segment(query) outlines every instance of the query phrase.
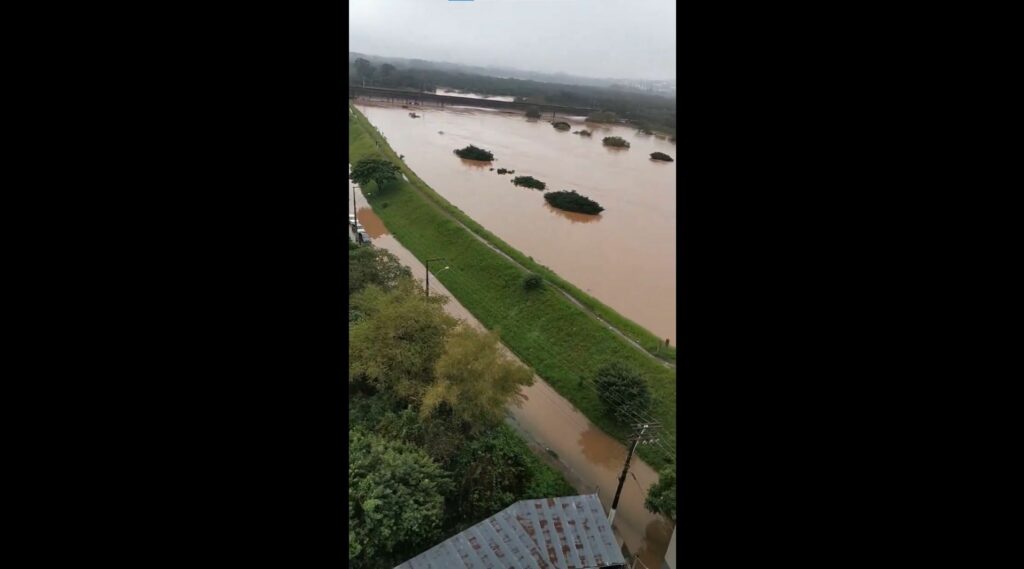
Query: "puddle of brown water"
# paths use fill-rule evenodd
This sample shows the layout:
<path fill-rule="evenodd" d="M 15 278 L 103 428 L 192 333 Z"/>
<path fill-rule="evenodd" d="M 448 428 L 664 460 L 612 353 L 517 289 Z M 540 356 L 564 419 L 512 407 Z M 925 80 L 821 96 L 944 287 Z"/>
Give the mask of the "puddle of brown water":
<path fill-rule="evenodd" d="M 525 398 L 520 406 L 510 406 L 509 410 L 516 429 L 557 456 L 557 465 L 580 492 L 598 492 L 605 509 L 610 507 L 627 450 L 625 446 L 599 429 L 541 378 L 535 375 L 534 384 L 521 390 Z M 632 552 L 639 555 L 642 562 L 652 569 L 661 567 L 672 531 L 671 523 L 647 511 L 642 504 L 647 491 L 659 479 L 653 469 L 638 457 L 634 455 L 621 497 L 613 526 Z M 396 240 L 370 208 L 360 205 L 357 217 L 371 237 L 373 245 L 388 250 L 413 271 L 413 277 L 422 282 L 425 277 L 424 265 Z M 433 275 L 430 283 L 431 295 L 443 295 L 449 298 L 445 308 L 450 314 L 479 330 L 485 329 L 450 293 Z M 502 352 L 511 359 L 519 360 L 502 345 Z M 358 194 L 358 204 L 366 204 L 363 196 Z M 353 206 L 349 201 L 349 213 Z"/>
<path fill-rule="evenodd" d="M 398 106 L 360 101 L 356 107 L 386 135 L 391 146 L 424 181 L 465 213 L 499 237 L 658 336 L 675 343 L 675 216 L 676 212 L 675 163 L 651 163 L 650 153 L 658 150 L 676 158 L 676 146 L 653 136 L 636 135 L 633 128 L 584 122 L 578 118 L 557 117 L 572 124 L 572 130 L 587 129 L 595 132 L 592 138 L 556 131 L 546 120 L 528 121 L 520 114 L 487 109 L 418 107 L 424 118 L 413 120 Z M 605 209 L 596 220 L 548 208 L 542 192 L 517 187 L 509 183 L 510 175 L 498 175 L 489 167 L 513 169 L 517 175 L 531 175 L 545 182 L 549 190 L 574 190 L 599 202 Z M 487 167 L 458 158 L 452 150 L 471 144 L 493 151 L 497 159 Z M 602 145 L 603 136 L 620 136 L 631 142 L 631 149 L 611 149 Z"/>

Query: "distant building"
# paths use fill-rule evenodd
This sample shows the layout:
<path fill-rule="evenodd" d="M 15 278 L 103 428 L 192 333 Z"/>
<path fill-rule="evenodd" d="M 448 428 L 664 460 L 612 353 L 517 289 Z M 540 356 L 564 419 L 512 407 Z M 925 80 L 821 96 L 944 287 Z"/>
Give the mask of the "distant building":
<path fill-rule="evenodd" d="M 627 565 L 597 494 L 520 501 L 419 555 L 399 565 L 394 569 L 482 569 L 486 568 L 519 569 L 625 569 Z"/>

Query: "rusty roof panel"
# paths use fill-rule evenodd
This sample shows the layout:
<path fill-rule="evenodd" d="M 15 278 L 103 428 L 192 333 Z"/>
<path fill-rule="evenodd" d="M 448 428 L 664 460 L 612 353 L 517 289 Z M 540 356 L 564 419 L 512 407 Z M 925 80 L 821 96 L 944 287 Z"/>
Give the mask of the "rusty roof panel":
<path fill-rule="evenodd" d="M 394 569 L 596 569 L 624 565 L 625 561 L 596 494 L 521 501 L 400 565 Z"/>

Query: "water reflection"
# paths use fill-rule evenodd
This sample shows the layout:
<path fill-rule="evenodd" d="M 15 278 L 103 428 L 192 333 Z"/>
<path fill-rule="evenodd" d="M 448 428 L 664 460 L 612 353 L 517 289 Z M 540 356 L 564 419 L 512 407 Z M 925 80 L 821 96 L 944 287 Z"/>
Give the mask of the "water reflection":
<path fill-rule="evenodd" d="M 462 164 L 475 170 L 487 169 L 493 167 L 492 162 L 486 161 L 481 161 L 462 158 L 460 157 L 459 159 Z"/>
<path fill-rule="evenodd" d="M 360 207 L 357 213 L 357 218 L 364 228 L 368 236 L 373 239 L 390 234 L 378 216 L 370 208 L 364 207 Z"/>
<path fill-rule="evenodd" d="M 600 221 L 603 217 L 599 214 L 592 215 L 565 211 L 554 207 L 545 201 L 544 206 L 546 209 L 558 216 L 569 219 L 573 223 L 592 223 Z"/>

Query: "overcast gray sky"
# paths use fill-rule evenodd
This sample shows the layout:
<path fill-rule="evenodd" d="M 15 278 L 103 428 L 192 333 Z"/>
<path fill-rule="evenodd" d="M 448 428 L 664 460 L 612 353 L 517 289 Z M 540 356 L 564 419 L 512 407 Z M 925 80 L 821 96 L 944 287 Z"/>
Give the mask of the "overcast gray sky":
<path fill-rule="evenodd" d="M 383 56 L 412 58 L 475 65 L 496 65 L 541 72 L 563 72 L 580 76 L 662 80 L 675 79 L 675 0 L 350 0 L 350 51 Z"/>

